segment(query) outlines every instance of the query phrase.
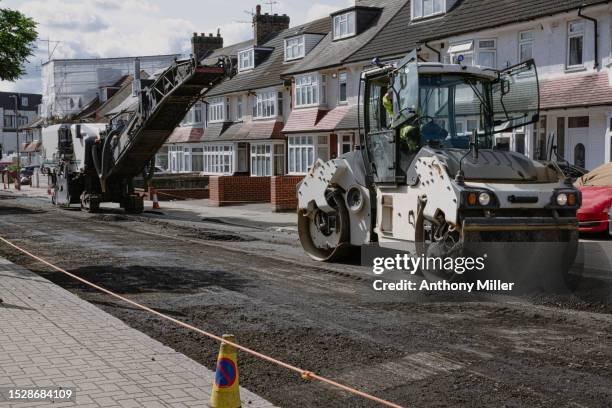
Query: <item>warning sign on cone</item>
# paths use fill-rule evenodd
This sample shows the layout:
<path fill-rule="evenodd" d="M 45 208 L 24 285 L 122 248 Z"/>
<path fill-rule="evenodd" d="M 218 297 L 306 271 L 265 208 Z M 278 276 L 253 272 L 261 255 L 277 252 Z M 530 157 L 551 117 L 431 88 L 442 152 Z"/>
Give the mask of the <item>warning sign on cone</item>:
<path fill-rule="evenodd" d="M 240 408 L 241 404 L 239 388 L 239 373 L 237 363 L 237 351 L 235 347 L 224 342 L 221 345 L 216 367 L 214 382 L 209 405 L 213 408 Z M 232 335 L 224 335 L 223 339 L 234 343 L 236 338 Z"/>

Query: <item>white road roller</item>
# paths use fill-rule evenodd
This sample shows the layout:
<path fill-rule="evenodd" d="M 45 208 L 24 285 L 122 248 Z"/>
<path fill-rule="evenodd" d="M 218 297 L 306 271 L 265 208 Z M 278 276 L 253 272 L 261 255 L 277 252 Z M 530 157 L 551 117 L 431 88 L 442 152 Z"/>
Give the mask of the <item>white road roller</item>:
<path fill-rule="evenodd" d="M 370 244 L 426 255 L 453 255 L 467 242 L 558 242 L 569 251 L 565 258 L 574 261 L 577 238 L 576 212 L 580 205 L 581 196 L 555 163 L 538 163 L 521 154 L 503 150 L 495 144 L 496 137 L 539 121 L 539 94 L 537 73 L 534 60 L 501 71 L 458 64 L 420 63 L 414 51 L 396 66 L 382 66 L 362 74 L 362 129 L 364 137 L 361 149 L 327 162 L 317 161 L 298 187 L 299 236 L 304 249 L 312 258 L 322 261 L 332 261 L 345 254 L 347 249 Z"/>

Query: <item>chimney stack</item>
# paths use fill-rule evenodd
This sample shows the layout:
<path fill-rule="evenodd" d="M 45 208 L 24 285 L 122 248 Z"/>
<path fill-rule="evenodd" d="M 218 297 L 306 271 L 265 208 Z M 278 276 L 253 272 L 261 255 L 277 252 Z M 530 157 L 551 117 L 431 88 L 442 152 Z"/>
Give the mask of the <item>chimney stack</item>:
<path fill-rule="evenodd" d="M 261 12 L 261 5 L 256 5 L 256 12 L 253 18 L 254 36 L 255 46 L 260 46 L 268 40 L 272 34 L 278 33 L 289 28 L 290 22 L 290 18 L 286 14 L 280 15 L 277 14 L 271 15 L 267 13 L 263 14 Z"/>
<path fill-rule="evenodd" d="M 223 48 L 223 39 L 221 36 L 219 29 L 215 37 L 214 33 L 210 33 L 207 35 L 204 33 L 199 34 L 195 32 L 194 33 L 191 41 L 192 45 L 192 53 L 195 59 L 199 62 L 208 57 L 214 51 L 220 48 Z"/>

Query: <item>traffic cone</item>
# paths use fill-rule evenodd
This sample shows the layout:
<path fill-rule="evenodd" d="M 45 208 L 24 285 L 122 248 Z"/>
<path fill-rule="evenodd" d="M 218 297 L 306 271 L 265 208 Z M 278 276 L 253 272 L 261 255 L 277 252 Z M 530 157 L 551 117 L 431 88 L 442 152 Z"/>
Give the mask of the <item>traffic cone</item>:
<path fill-rule="evenodd" d="M 48 196 L 52 195 L 51 186 L 52 185 L 48 184 L 47 193 L 47 195 L 50 195 Z"/>
<path fill-rule="evenodd" d="M 237 363 L 237 351 L 235 347 L 224 342 L 221 344 L 217 362 L 216 370 L 209 406 L 212 408 L 241 408 L 241 402 L 239 388 L 239 373 Z M 223 335 L 223 339 L 234 343 L 236 338 L 232 335 Z"/>
<path fill-rule="evenodd" d="M 158 200 L 158 196 L 156 190 L 153 188 L 151 188 L 150 191 L 150 197 L 152 198 L 153 204 L 153 209 L 156 210 L 160 209 L 160 206 Z"/>

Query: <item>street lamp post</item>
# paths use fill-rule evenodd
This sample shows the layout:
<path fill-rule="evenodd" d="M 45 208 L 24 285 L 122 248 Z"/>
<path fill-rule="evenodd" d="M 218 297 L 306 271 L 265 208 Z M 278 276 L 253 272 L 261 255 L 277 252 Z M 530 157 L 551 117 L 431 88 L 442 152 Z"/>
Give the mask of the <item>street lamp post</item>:
<path fill-rule="evenodd" d="M 15 103 L 15 124 L 17 144 L 17 174 L 15 182 L 15 186 L 16 190 L 20 190 L 20 171 L 21 167 L 20 158 L 20 152 L 19 129 L 19 98 L 18 94 L 12 95 L 14 99 Z"/>

